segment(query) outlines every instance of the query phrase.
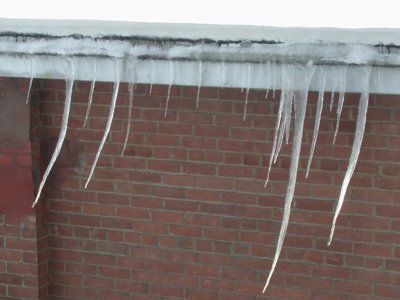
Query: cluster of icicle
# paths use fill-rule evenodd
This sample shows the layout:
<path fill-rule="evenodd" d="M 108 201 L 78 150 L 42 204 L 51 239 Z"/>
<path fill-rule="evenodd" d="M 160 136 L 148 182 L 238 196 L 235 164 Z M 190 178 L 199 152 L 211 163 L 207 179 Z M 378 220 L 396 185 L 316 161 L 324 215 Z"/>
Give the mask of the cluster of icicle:
<path fill-rule="evenodd" d="M 327 81 L 328 67 L 316 69 L 311 62 L 305 65 L 282 65 L 280 102 L 275 127 L 273 144 L 266 177 L 265 186 L 267 186 L 272 165 L 276 162 L 284 140 L 288 143 L 291 125 L 291 118 L 294 110 L 294 129 L 289 177 L 285 199 L 283 217 L 272 265 L 264 287 L 263 292 L 266 290 L 277 264 L 287 230 L 295 188 L 300 154 L 310 81 L 313 76 L 318 76 L 319 82 L 319 89 L 313 136 L 307 167 L 306 178 L 308 175 L 317 140 Z M 335 212 L 328 242 L 330 246 L 334 233 L 336 221 L 342 206 L 348 185 L 356 166 L 364 133 L 369 95 L 370 68 L 366 67 L 362 70 L 363 90 L 360 97 L 354 140 L 347 170 L 344 177 L 337 206 Z M 59 154 L 67 132 L 74 78 L 74 61 L 66 59 L 66 88 L 64 109 L 60 134 L 53 154 L 41 181 L 33 206 L 37 204 L 48 176 Z M 96 165 L 110 130 L 112 123 L 119 90 L 121 61 L 115 59 L 115 79 L 108 119 L 106 125 L 105 130 L 85 185 L 87 187 L 94 173 Z M 347 66 L 333 67 L 338 69 L 335 89 L 331 91 L 330 109 L 332 109 L 335 93 L 339 93 L 337 108 L 337 119 L 335 131 L 333 135 L 333 144 L 335 142 L 344 101 L 346 86 Z M 128 86 L 129 90 L 129 110 L 125 141 L 121 155 L 123 155 L 127 144 L 131 125 L 132 109 L 135 80 L 135 66 L 133 63 L 129 68 L 132 75 L 131 81 Z M 243 89 L 247 85 L 245 96 L 245 105 L 243 119 L 246 119 L 247 103 L 249 93 L 251 65 L 247 63 L 247 72 L 243 76 Z M 85 127 L 90 111 L 96 79 L 96 65 L 94 59 L 93 68 L 93 80 L 91 84 L 86 115 L 84 125 Z M 165 115 L 167 115 L 171 89 L 174 77 L 174 63 L 170 60 L 169 67 L 170 78 L 165 108 Z M 267 79 L 267 87 L 273 86 L 273 94 L 275 98 L 276 63 L 268 63 L 269 67 L 274 66 Z M 198 85 L 196 107 L 199 103 L 200 90 L 203 80 L 203 64 L 199 60 Z M 299 86 L 294 77 L 293 68 L 301 68 L 303 76 L 303 82 Z M 33 77 L 34 67 L 32 62 L 31 67 L 32 76 L 30 81 L 27 100 L 28 102 Z M 265 97 L 267 99 L 269 91 L 268 87 Z M 153 81 L 150 86 L 150 94 L 153 86 Z M 225 63 L 222 63 L 222 71 Z M 225 76 L 223 71 L 221 76 Z"/>

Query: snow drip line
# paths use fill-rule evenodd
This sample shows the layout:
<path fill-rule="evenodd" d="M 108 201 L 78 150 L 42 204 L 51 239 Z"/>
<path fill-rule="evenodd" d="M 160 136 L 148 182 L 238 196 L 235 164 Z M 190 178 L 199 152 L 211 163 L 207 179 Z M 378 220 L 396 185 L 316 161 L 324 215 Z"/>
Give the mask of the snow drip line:
<path fill-rule="evenodd" d="M 242 90 L 246 89 L 243 101 L 244 105 L 243 120 L 246 120 L 249 92 L 252 85 L 252 79 L 265 80 L 265 98 L 271 90 L 274 98 L 277 87 L 281 90 L 272 146 L 266 174 L 265 186 L 267 186 L 272 166 L 276 162 L 284 140 L 288 145 L 292 119 L 294 114 L 294 128 L 289 176 L 284 205 L 284 211 L 272 265 L 262 292 L 266 291 L 278 262 L 288 227 L 297 178 L 307 104 L 311 78 L 319 76 L 318 89 L 318 99 L 311 147 L 307 167 L 306 177 L 308 176 L 317 141 L 325 92 L 330 89 L 332 107 L 334 96 L 333 90 L 339 94 L 336 115 L 336 125 L 333 135 L 334 141 L 339 128 L 339 123 L 344 103 L 348 76 L 349 66 L 317 66 L 310 60 L 302 64 L 281 63 L 277 60 L 262 59 L 256 64 L 235 61 L 236 67 L 236 73 L 227 72 L 230 62 L 227 56 L 222 55 L 218 68 L 220 75 L 208 71 L 207 60 L 197 52 L 197 69 L 193 72 L 197 88 L 195 99 L 197 108 L 200 98 L 200 91 L 203 85 L 207 84 L 208 77 L 217 76 L 224 87 L 227 79 L 233 76 L 238 77 L 242 85 Z M 85 190 L 94 174 L 96 166 L 110 131 L 113 120 L 122 76 L 128 77 L 129 104 L 127 120 L 126 134 L 121 155 L 125 152 L 131 129 L 135 84 L 141 82 L 138 77 L 140 71 L 140 59 L 136 56 L 121 57 L 115 56 L 113 60 L 114 74 L 114 83 L 108 117 L 105 129 L 85 184 Z M 341 210 L 349 183 L 355 169 L 359 155 L 365 127 L 368 106 L 369 90 L 371 67 L 357 67 L 357 71 L 362 71 L 361 82 L 362 90 L 359 103 L 355 135 L 348 167 L 344 177 L 327 245 L 331 245 L 337 219 Z M 43 187 L 58 156 L 66 136 L 74 81 L 76 74 L 75 66 L 79 64 L 75 61 L 76 57 L 63 56 L 68 63 L 64 70 L 66 85 L 66 93 L 60 134 L 53 154 L 41 181 L 34 201 L 33 206 L 39 201 Z M 180 74 L 179 61 L 174 58 L 188 54 L 176 49 L 177 53 L 169 53 L 170 58 L 163 65 L 167 72 L 167 83 L 168 89 L 164 112 L 166 118 L 172 85 L 177 83 L 176 79 Z M 85 119 L 86 124 L 90 111 L 97 77 L 100 73 L 95 59 L 91 59 L 89 70 L 91 83 Z M 152 86 L 158 82 L 156 77 L 158 73 L 156 69 L 162 61 L 158 60 L 151 60 L 151 68 L 147 74 Z M 39 65 L 37 54 L 31 56 L 30 67 L 30 86 L 34 76 L 35 66 Z"/>

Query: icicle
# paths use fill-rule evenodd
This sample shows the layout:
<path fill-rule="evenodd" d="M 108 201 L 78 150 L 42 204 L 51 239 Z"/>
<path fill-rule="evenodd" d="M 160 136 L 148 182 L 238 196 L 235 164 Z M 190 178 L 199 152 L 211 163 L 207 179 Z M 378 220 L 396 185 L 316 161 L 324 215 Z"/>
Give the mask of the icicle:
<path fill-rule="evenodd" d="M 115 67 L 114 65 L 115 71 L 115 80 L 113 90 L 113 92 L 109 114 L 105 130 L 100 144 L 93 163 L 87 180 L 85 184 L 85 189 L 86 189 L 92 177 L 99 158 L 101 152 L 104 145 L 112 124 L 115 109 L 116 105 L 116 100 L 117 100 L 120 82 L 119 75 L 120 69 L 119 62 L 115 61 Z"/>
<path fill-rule="evenodd" d="M 354 172 L 357 163 L 364 134 L 367 112 L 368 108 L 369 94 L 369 87 L 370 69 L 365 69 L 364 80 L 364 88 L 360 96 L 360 100 L 358 108 L 358 113 L 354 138 L 352 149 L 347 170 L 343 180 L 339 198 L 335 212 L 333 220 L 329 239 L 327 245 L 329 246 L 331 243 L 333 238 L 335 227 L 336 222 L 344 201 L 344 198 L 351 178 Z"/>
<path fill-rule="evenodd" d="M 334 100 L 335 96 L 335 92 L 332 88 L 331 95 L 331 96 L 329 108 L 330 112 L 332 111 Z"/>
<path fill-rule="evenodd" d="M 295 187 L 297 176 L 298 165 L 302 141 L 303 130 L 307 104 L 308 91 L 310 80 L 312 76 L 314 68 L 307 65 L 305 72 L 305 83 L 304 90 L 298 93 L 296 100 L 295 123 L 290 169 L 289 174 L 289 178 L 285 200 L 283 217 L 278 239 L 276 250 L 271 269 L 262 292 L 264 293 L 268 286 L 277 264 L 287 230 Z"/>
<path fill-rule="evenodd" d="M 26 104 L 30 103 L 29 102 L 31 92 L 34 76 L 34 70 L 35 62 L 35 58 L 31 58 L 30 63 L 30 78 L 29 85 L 26 98 Z"/>
<path fill-rule="evenodd" d="M 283 112 L 282 110 L 283 115 L 279 131 L 278 139 L 273 162 L 275 164 L 282 146 L 285 133 L 286 133 L 287 139 L 289 135 L 291 116 L 294 94 L 292 86 L 294 73 L 293 72 L 293 66 L 288 66 L 288 71 L 283 80 L 285 80 L 282 87 L 285 91 L 283 101 Z"/>
<path fill-rule="evenodd" d="M 221 76 L 222 78 L 221 89 L 223 89 L 226 81 L 226 70 L 225 61 L 222 61 L 221 66 Z"/>
<path fill-rule="evenodd" d="M 96 81 L 97 65 L 96 59 L 93 60 L 93 61 L 92 80 L 89 93 L 88 102 L 85 118 L 83 126 L 84 127 L 86 126 L 87 122 L 89 116 L 92 103 L 95 86 Z"/>
<path fill-rule="evenodd" d="M 243 93 L 246 79 L 244 69 L 243 71 L 244 67 L 244 65 L 242 62 L 241 67 L 242 80 L 241 87 L 241 93 Z"/>
<path fill-rule="evenodd" d="M 330 112 L 332 111 L 333 105 L 335 99 L 335 95 L 336 83 L 333 81 L 338 78 L 337 73 L 336 75 L 337 68 L 334 67 L 332 70 L 333 74 L 332 78 L 333 84 L 331 94 L 331 96 L 329 108 Z"/>
<path fill-rule="evenodd" d="M 249 62 L 247 65 L 247 85 L 245 97 L 245 103 L 244 110 L 243 121 L 247 120 L 246 119 L 247 113 L 247 108 L 249 92 L 250 87 L 251 73 L 251 65 Z"/>
<path fill-rule="evenodd" d="M 269 98 L 268 97 L 271 81 L 270 83 L 271 77 L 271 73 L 270 75 L 271 69 L 271 64 L 268 60 L 267 67 L 267 87 L 265 95 L 265 99 Z"/>
<path fill-rule="evenodd" d="M 295 100 L 295 95 L 292 90 L 291 93 L 289 96 L 289 97 L 286 109 L 285 118 L 285 136 L 286 140 L 285 141 L 287 146 L 289 142 L 290 131 L 291 121 L 292 109 L 293 103 Z"/>
<path fill-rule="evenodd" d="M 273 64 L 274 68 L 273 73 L 273 99 L 275 99 L 276 86 L 277 74 L 277 64 L 275 61 Z M 282 81 L 282 78 L 281 79 Z"/>
<path fill-rule="evenodd" d="M 155 61 L 151 60 L 151 80 L 149 94 L 152 94 L 152 92 L 154 81 L 154 62 Z"/>
<path fill-rule="evenodd" d="M 280 103 L 277 115 L 277 118 L 275 127 L 273 144 L 271 153 L 269 163 L 266 180 L 265 181 L 264 187 L 266 187 L 268 183 L 273 160 L 275 156 L 275 152 L 277 148 L 278 140 L 278 134 L 281 123 L 282 114 L 285 102 L 284 99 L 285 99 L 286 89 L 285 87 L 282 87 L 281 92 L 280 99 Z M 282 74 L 281 78 L 287 78 L 286 70 L 286 66 L 282 66 Z"/>
<path fill-rule="evenodd" d="M 343 106 L 344 102 L 346 86 L 347 74 L 347 68 L 345 67 L 341 70 L 340 77 L 340 90 L 338 103 L 337 110 L 337 115 L 336 126 L 333 139 L 333 144 L 335 144 L 336 139 L 339 127 L 340 119 Z"/>
<path fill-rule="evenodd" d="M 123 149 L 121 153 L 121 156 L 123 156 L 126 148 L 130 132 L 131 127 L 132 111 L 133 101 L 134 93 L 136 78 L 135 70 L 135 66 L 133 64 L 131 73 L 133 77 L 132 82 L 128 84 L 129 96 L 129 100 L 128 115 L 128 119 L 126 131 L 126 135 L 125 137 Z"/>
<path fill-rule="evenodd" d="M 169 72 L 170 80 L 168 88 L 166 104 L 165 108 L 164 117 L 166 118 L 168 110 L 168 106 L 170 98 L 170 94 L 173 81 L 174 70 L 173 69 L 173 64 L 172 60 L 169 60 Z"/>
<path fill-rule="evenodd" d="M 73 60 L 67 59 L 70 64 L 70 69 L 66 72 L 70 73 L 66 75 L 66 87 L 64 107 L 61 127 L 60 134 L 57 141 L 55 149 L 41 181 L 38 190 L 36 197 L 32 205 L 33 208 L 38 202 L 41 195 L 42 190 L 50 172 L 51 171 L 56 160 L 60 152 L 67 133 L 69 115 L 70 111 L 72 95 L 75 73 Z"/>
<path fill-rule="evenodd" d="M 196 108 L 198 108 L 199 104 L 200 94 L 200 90 L 202 85 L 203 77 L 203 67 L 201 59 L 199 62 L 199 70 L 198 68 L 199 76 L 198 84 L 197 95 L 196 104 Z"/>
<path fill-rule="evenodd" d="M 319 86 L 318 99 L 315 118 L 313 136 L 307 167 L 306 174 L 306 176 L 304 177 L 308 178 L 310 168 L 314 153 L 317 139 L 318 136 L 321 117 L 323 106 L 325 89 L 326 85 L 326 81 L 327 75 L 326 70 L 322 69 L 321 68 L 321 72 Z"/>

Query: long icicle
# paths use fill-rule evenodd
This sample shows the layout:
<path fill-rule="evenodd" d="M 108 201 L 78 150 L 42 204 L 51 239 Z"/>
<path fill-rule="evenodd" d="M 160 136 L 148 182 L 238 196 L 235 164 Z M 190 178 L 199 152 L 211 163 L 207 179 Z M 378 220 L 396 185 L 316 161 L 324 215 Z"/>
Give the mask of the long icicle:
<path fill-rule="evenodd" d="M 86 127 L 87 121 L 89 116 L 92 103 L 95 86 L 96 80 L 97 66 L 96 59 L 93 60 L 92 80 L 89 93 L 88 102 L 85 118 L 84 122 L 83 127 Z"/>
<path fill-rule="evenodd" d="M 286 233 L 290 216 L 291 206 L 294 194 L 297 176 L 298 165 L 302 141 L 303 130 L 307 104 L 309 84 L 314 70 L 313 66 L 307 66 L 305 70 L 305 79 L 304 90 L 300 91 L 296 97 L 295 124 L 292 149 L 292 154 L 289 173 L 289 178 L 285 200 L 283 217 L 275 254 L 269 274 L 262 292 L 264 293 L 268 286 L 277 264 L 280 254 Z"/>
<path fill-rule="evenodd" d="M 152 91 L 154 83 L 154 60 L 151 60 L 151 80 L 149 94 L 152 94 Z"/>
<path fill-rule="evenodd" d="M 170 99 L 170 94 L 173 81 L 174 70 L 173 69 L 173 64 L 172 60 L 169 60 L 169 74 L 170 78 L 167 94 L 166 104 L 165 108 L 164 117 L 165 118 L 167 117 L 169 101 Z"/>
<path fill-rule="evenodd" d="M 293 104 L 294 93 L 291 89 L 287 89 L 285 93 L 285 97 L 283 106 L 282 119 L 280 127 L 278 136 L 277 145 L 274 155 L 273 163 L 275 164 L 279 155 L 280 151 L 282 147 L 283 141 L 285 134 L 288 129 L 288 126 L 290 126 L 291 108 Z"/>
<path fill-rule="evenodd" d="M 225 85 L 226 77 L 226 69 L 225 62 L 226 61 L 222 60 L 221 65 L 221 78 L 222 76 L 221 83 L 221 89 L 223 89 Z"/>
<path fill-rule="evenodd" d="M 369 87 L 370 69 L 364 70 L 365 74 L 364 90 L 362 92 L 360 96 L 360 100 L 358 108 L 358 113 L 357 120 L 352 149 L 347 170 L 343 180 L 339 198 L 335 212 L 333 220 L 330 234 L 329 239 L 327 245 L 329 246 L 332 241 L 335 229 L 336 222 L 339 214 L 342 207 L 348 186 L 355 169 L 358 159 L 363 138 L 365 129 L 367 110 L 368 110 L 369 92 Z"/>
<path fill-rule="evenodd" d="M 294 75 L 293 70 L 294 72 L 293 66 L 288 66 L 288 73 L 285 77 L 286 82 L 285 89 L 286 90 L 284 99 L 283 114 L 283 118 L 279 132 L 277 148 L 276 147 L 273 163 L 275 164 L 277 160 L 279 154 L 283 143 L 283 139 L 286 133 L 286 140 L 287 140 L 286 144 L 288 144 L 288 140 L 290 129 L 291 117 L 293 102 L 294 95 L 293 86 L 293 79 Z"/>
<path fill-rule="evenodd" d="M 26 104 L 30 103 L 29 102 L 31 92 L 34 76 L 35 58 L 31 58 L 30 63 L 30 78 L 29 85 L 26 98 Z"/>
<path fill-rule="evenodd" d="M 68 70 L 69 74 L 66 77 L 66 89 L 64 105 L 62 121 L 61 127 L 60 134 L 57 141 L 55 149 L 48 165 L 40 183 L 36 197 L 32 205 L 33 208 L 36 205 L 41 195 L 42 190 L 50 172 L 51 171 L 56 160 L 60 152 L 67 133 L 68 123 L 70 111 L 72 95 L 74 80 L 75 72 L 74 68 L 74 64 L 72 60 L 68 59 L 68 61 L 70 64 L 70 70 Z"/>
<path fill-rule="evenodd" d="M 274 160 L 275 152 L 277 148 L 278 138 L 279 129 L 281 125 L 282 112 L 283 112 L 286 89 L 284 86 L 281 86 L 281 91 L 279 108 L 278 110 L 276 123 L 274 133 L 274 137 L 273 144 L 270 156 L 268 169 L 264 187 L 266 187 L 268 183 L 271 170 L 273 161 Z M 285 79 L 287 75 L 286 72 L 286 66 L 282 66 L 282 74 L 281 78 Z"/>
<path fill-rule="evenodd" d="M 93 163 L 87 180 L 85 184 L 85 189 L 86 189 L 92 177 L 99 158 L 101 152 L 105 143 L 107 137 L 109 133 L 112 123 L 117 100 L 120 82 L 119 79 L 119 74 L 120 68 L 118 63 L 116 60 L 115 65 L 115 80 L 113 90 L 113 92 L 109 114 L 105 130 L 100 144 Z"/>
<path fill-rule="evenodd" d="M 245 121 L 247 116 L 247 109 L 249 93 L 250 88 L 251 70 L 251 65 L 249 62 L 247 65 L 247 85 L 245 97 L 245 103 L 244 110 L 243 121 Z"/>
<path fill-rule="evenodd" d="M 199 67 L 198 72 L 199 74 L 197 94 L 196 104 L 196 108 L 198 108 L 199 104 L 200 94 L 200 92 L 203 80 L 203 65 L 201 60 L 199 60 Z"/>
<path fill-rule="evenodd" d="M 334 80 L 339 76 L 336 76 L 337 71 L 337 67 L 333 67 L 332 70 L 332 87 L 330 103 L 329 108 L 330 113 L 332 110 L 335 98 L 335 90 L 337 87 L 337 85 L 335 81 Z"/>
<path fill-rule="evenodd" d="M 316 143 L 318 136 L 321 118 L 323 106 L 326 83 L 327 74 L 325 69 L 321 69 L 322 75 L 320 75 L 320 83 L 318 95 L 318 99 L 315 118 L 313 136 L 308 162 L 307 164 L 307 168 L 305 177 L 308 178 L 309 172 L 315 149 Z"/>
<path fill-rule="evenodd" d="M 273 69 L 273 99 L 275 99 L 276 86 L 277 74 L 277 64 L 275 61 L 273 64 L 274 68 Z M 281 80 L 282 82 L 282 77 Z"/>
<path fill-rule="evenodd" d="M 126 149 L 127 144 L 130 133 L 131 125 L 132 114 L 132 110 L 134 94 L 135 85 L 136 79 L 135 70 L 135 66 L 132 67 L 133 80 L 132 81 L 134 82 L 129 83 L 128 87 L 129 93 L 129 98 L 128 117 L 128 121 L 126 131 L 126 135 L 125 137 L 123 149 L 121 153 L 121 156 L 123 156 Z"/>
<path fill-rule="evenodd" d="M 267 65 L 267 87 L 265 95 L 265 99 L 267 99 L 269 94 L 271 81 L 271 64 L 268 60 Z"/>
<path fill-rule="evenodd" d="M 345 67 L 343 67 L 342 71 L 341 69 L 340 84 L 340 90 L 338 103 L 337 110 L 337 115 L 336 126 L 333 139 L 333 144 L 335 144 L 336 139 L 339 127 L 341 114 L 343 107 L 345 95 L 346 86 L 347 74 L 347 68 Z"/>

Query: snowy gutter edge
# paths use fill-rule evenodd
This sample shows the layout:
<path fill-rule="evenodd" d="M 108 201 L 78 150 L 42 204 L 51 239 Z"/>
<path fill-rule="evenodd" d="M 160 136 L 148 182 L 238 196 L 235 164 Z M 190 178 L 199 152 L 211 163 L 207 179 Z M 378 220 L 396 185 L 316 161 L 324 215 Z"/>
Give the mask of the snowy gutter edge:
<path fill-rule="evenodd" d="M 244 87 L 243 72 L 252 78 L 246 80 L 246 88 L 280 88 L 278 79 L 274 85 L 266 86 L 268 74 L 265 70 L 270 63 L 274 64 L 278 74 L 284 64 L 303 65 L 311 63 L 319 68 L 344 66 L 349 68 L 348 85 L 350 92 L 361 92 L 361 87 L 358 81 L 358 70 L 365 66 L 374 67 L 373 71 L 380 80 L 371 86 L 371 92 L 377 93 L 400 94 L 400 88 L 394 78 L 400 78 L 400 45 L 370 45 L 358 43 L 325 42 L 303 43 L 286 43 L 264 40 L 238 40 L 234 41 L 224 40 L 176 38 L 158 38 L 142 36 L 129 36 L 107 35 L 100 37 L 93 37 L 76 34 L 60 36 L 38 33 L 23 33 L 4 31 L 0 33 L 0 76 L 48 78 L 55 79 L 64 78 L 66 58 L 71 59 L 76 66 L 76 80 L 92 80 L 94 75 L 87 71 L 96 60 L 97 68 L 96 81 L 114 81 L 113 68 L 115 59 L 123 62 L 120 76 L 121 81 L 132 82 L 132 74 L 129 74 L 132 65 L 136 66 L 135 80 L 141 83 L 170 84 L 169 62 L 173 62 L 176 75 L 173 84 L 197 86 L 198 82 L 198 73 L 199 63 L 204 66 L 203 72 L 204 78 L 202 84 L 208 86 Z M 312 80 L 311 89 L 316 90 L 316 80 Z M 217 78 L 220 73 L 230 74 L 224 78 Z M 155 73 L 153 65 L 158 65 Z M 149 75 L 157 73 L 154 77 Z"/>

